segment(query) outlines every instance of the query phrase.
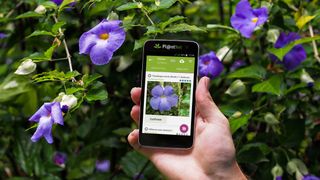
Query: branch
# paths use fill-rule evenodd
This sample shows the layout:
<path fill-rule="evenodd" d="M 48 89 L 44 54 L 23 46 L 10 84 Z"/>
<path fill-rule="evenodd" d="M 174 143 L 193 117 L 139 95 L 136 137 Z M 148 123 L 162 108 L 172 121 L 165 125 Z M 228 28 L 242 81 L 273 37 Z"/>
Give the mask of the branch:
<path fill-rule="evenodd" d="M 314 54 L 314 56 L 319 63 L 320 63 L 320 59 L 318 50 L 317 45 L 315 40 L 313 40 L 312 43 Z M 309 27 L 310 36 L 313 37 L 314 37 L 314 35 L 313 28 L 309 22 L 308 28 Z"/>
<path fill-rule="evenodd" d="M 59 32 L 62 37 L 63 35 L 63 40 L 62 40 L 66 53 L 67 57 L 66 57 L 68 60 L 70 72 L 74 71 L 73 70 L 71 59 L 70 51 L 69 50 L 65 39 L 64 34 L 61 28 L 59 28 Z M 55 23 L 58 23 L 58 21 L 55 15 L 53 16 Z"/>

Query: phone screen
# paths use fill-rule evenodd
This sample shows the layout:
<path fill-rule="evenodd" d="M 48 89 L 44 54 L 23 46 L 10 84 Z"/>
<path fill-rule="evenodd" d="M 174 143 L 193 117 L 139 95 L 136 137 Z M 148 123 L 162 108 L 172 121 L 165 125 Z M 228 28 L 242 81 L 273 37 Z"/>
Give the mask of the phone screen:
<path fill-rule="evenodd" d="M 193 41 L 179 40 L 150 40 L 145 43 L 144 47 L 142 73 L 142 86 L 140 110 L 139 137 L 139 142 L 142 146 L 153 147 L 182 148 L 188 148 L 192 147 L 194 134 L 195 98 L 195 92 L 197 80 L 197 68 L 199 47 L 197 43 Z"/>
<path fill-rule="evenodd" d="M 192 98 L 194 89 L 196 54 L 190 53 L 178 53 L 171 55 L 145 55 L 145 66 L 146 72 L 145 71 L 144 95 L 143 110 L 142 117 L 143 115 L 142 133 L 149 134 L 177 135 L 180 136 L 191 136 L 193 109 L 192 105 L 194 98 Z"/>

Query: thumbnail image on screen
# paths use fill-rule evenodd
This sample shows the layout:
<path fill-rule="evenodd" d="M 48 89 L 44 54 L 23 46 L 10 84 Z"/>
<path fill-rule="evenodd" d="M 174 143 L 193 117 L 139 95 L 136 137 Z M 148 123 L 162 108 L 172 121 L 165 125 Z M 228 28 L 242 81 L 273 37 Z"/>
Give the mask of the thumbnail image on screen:
<path fill-rule="evenodd" d="M 179 116 L 189 116 L 190 104 L 191 83 L 171 82 L 148 81 L 147 88 L 147 97 L 146 110 L 146 114 L 153 115 L 158 115 Z"/>

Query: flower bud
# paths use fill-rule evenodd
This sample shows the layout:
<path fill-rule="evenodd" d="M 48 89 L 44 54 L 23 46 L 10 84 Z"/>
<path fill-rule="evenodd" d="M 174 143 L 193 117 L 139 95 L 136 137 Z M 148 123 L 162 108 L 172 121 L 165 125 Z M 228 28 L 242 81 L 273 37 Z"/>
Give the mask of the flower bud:
<path fill-rule="evenodd" d="M 314 83 L 314 79 L 310 76 L 308 72 L 305 71 L 305 69 L 303 69 L 300 76 L 300 80 L 308 85 L 308 87 L 313 87 Z"/>
<path fill-rule="evenodd" d="M 67 95 L 63 92 L 59 93 L 58 97 L 53 100 L 59 102 L 60 102 L 61 107 L 63 110 L 67 108 L 64 106 L 67 106 L 69 110 L 70 109 L 76 106 L 77 104 L 77 98 L 73 95 Z"/>
<path fill-rule="evenodd" d="M 270 125 L 274 125 L 279 124 L 279 120 L 273 115 L 275 114 L 273 114 L 269 112 L 265 114 L 264 119 L 265 122 Z"/>
<path fill-rule="evenodd" d="M 233 51 L 227 46 L 225 46 L 220 49 L 218 51 L 216 55 L 220 61 L 222 61 L 228 63 L 232 60 L 233 56 Z"/>
<path fill-rule="evenodd" d="M 275 43 L 277 40 L 280 34 L 279 30 L 277 29 L 271 29 L 269 30 L 268 30 L 267 34 L 267 38 L 268 42 L 273 43 Z"/>
<path fill-rule="evenodd" d="M 161 4 L 160 0 L 155 0 L 155 4 L 156 6 L 160 6 L 160 2 Z"/>
<path fill-rule="evenodd" d="M 118 20 L 119 18 L 118 14 L 113 11 L 110 11 L 112 12 L 108 15 L 107 20 Z"/>
<path fill-rule="evenodd" d="M 46 12 L 46 10 L 45 6 L 41 5 L 39 5 L 34 11 L 39 14 L 45 14 Z"/>
<path fill-rule="evenodd" d="M 140 10 L 143 6 L 142 2 L 138 2 L 137 5 L 139 9 L 140 7 Z"/>
<path fill-rule="evenodd" d="M 240 118 L 242 114 L 240 111 L 235 111 L 237 112 L 233 113 L 231 117 L 236 118 Z"/>
<path fill-rule="evenodd" d="M 278 178 L 276 177 L 281 177 L 283 174 L 283 169 L 277 164 L 272 168 L 271 172 L 275 180 L 276 179 Z"/>
<path fill-rule="evenodd" d="M 28 60 L 23 61 L 15 72 L 15 74 L 20 75 L 27 75 L 35 71 L 36 67 L 36 64 L 30 59 L 26 59 Z"/>
<path fill-rule="evenodd" d="M 246 86 L 245 85 L 241 80 L 236 80 L 233 82 L 232 83 L 225 93 L 230 95 L 231 96 L 237 96 L 241 94 L 246 90 Z"/>

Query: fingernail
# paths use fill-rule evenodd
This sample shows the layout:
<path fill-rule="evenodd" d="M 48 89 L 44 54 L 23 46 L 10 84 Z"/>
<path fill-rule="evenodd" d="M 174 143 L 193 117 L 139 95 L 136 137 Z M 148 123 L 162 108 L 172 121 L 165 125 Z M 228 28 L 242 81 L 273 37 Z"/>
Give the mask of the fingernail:
<path fill-rule="evenodd" d="M 210 85 L 210 79 L 207 77 L 205 77 L 205 84 L 207 89 L 209 89 Z"/>
<path fill-rule="evenodd" d="M 134 90 L 136 87 L 135 87 L 131 89 L 130 94 L 132 94 Z"/>

